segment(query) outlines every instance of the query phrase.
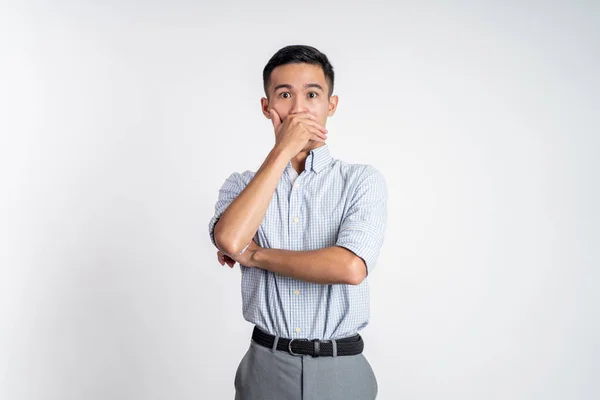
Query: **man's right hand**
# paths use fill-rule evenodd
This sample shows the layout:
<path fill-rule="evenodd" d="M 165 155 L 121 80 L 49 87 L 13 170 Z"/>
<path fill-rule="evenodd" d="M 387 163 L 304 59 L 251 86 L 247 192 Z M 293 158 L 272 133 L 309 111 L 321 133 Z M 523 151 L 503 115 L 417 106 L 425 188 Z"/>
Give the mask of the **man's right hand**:
<path fill-rule="evenodd" d="M 306 145 L 311 140 L 321 142 L 325 142 L 327 138 L 327 129 L 317 122 L 316 117 L 306 111 L 288 115 L 283 121 L 274 109 L 269 109 L 269 111 L 274 128 L 276 137 L 276 146 L 284 150 L 291 158 L 298 154 Z"/>
<path fill-rule="evenodd" d="M 239 254 L 243 248 L 255 235 L 265 215 L 275 191 L 288 162 L 300 152 L 307 144 L 311 140 L 325 143 L 327 130 L 317 122 L 317 118 L 307 112 L 295 113 L 285 117 L 284 122 L 275 110 L 271 109 L 270 114 L 276 134 L 276 143 L 261 166 L 247 185 L 230 204 L 224 212 L 214 228 L 214 237 L 218 248 L 222 249 L 228 254 Z"/>

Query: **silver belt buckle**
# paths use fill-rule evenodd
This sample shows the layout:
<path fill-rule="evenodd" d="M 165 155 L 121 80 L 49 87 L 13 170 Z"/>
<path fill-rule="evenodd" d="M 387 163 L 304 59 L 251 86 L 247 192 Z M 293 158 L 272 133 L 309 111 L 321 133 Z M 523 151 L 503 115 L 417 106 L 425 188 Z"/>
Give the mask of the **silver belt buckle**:
<path fill-rule="evenodd" d="M 298 339 L 293 338 L 293 339 L 290 340 L 288 344 L 288 350 L 291 355 L 296 356 L 301 356 L 301 354 L 295 353 L 292 351 L 292 347 L 291 346 L 293 341 Z"/>

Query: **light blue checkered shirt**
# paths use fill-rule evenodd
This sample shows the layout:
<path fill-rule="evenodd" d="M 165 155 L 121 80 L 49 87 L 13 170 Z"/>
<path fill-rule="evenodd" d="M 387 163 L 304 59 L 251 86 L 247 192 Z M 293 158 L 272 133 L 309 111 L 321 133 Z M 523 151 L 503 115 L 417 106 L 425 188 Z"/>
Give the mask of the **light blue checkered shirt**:
<path fill-rule="evenodd" d="M 383 175 L 371 165 L 351 164 L 331 157 L 329 146 L 325 144 L 311 151 L 305 162 L 305 169 L 299 176 L 289 162 L 278 184 L 264 218 L 254 238 L 260 247 L 300 251 L 309 251 L 338 245 L 349 249 L 365 261 L 368 274 L 375 267 L 382 244 L 387 223 L 387 186 Z M 286 338 L 337 339 L 355 334 L 369 323 L 369 295 L 368 278 L 358 285 L 337 284 L 325 285 L 302 281 L 258 268 L 240 266 L 242 273 L 241 284 L 243 317 L 270 334 Z M 216 246 L 213 230 L 218 220 L 229 205 L 254 177 L 255 172 L 232 173 L 221 187 L 213 218 L 209 221 L 209 232 L 212 242 Z"/>

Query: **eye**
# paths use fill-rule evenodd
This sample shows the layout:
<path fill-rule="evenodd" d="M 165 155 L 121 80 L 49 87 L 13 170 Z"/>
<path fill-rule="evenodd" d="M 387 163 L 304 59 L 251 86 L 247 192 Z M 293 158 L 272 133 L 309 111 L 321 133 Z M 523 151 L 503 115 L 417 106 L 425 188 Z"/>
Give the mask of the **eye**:
<path fill-rule="evenodd" d="M 314 98 L 318 97 L 318 94 L 315 92 L 309 92 L 309 98 Z"/>
<path fill-rule="evenodd" d="M 283 92 L 279 94 L 279 97 L 284 98 L 289 98 L 289 96 L 291 96 L 289 92 Z"/>

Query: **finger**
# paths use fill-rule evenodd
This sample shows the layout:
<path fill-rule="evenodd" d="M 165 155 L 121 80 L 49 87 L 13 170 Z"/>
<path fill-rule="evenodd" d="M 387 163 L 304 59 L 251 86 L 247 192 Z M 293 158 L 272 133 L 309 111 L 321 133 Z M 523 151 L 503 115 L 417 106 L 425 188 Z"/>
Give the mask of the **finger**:
<path fill-rule="evenodd" d="M 316 117 L 309 111 L 299 111 L 292 114 L 289 115 L 291 116 L 295 116 L 306 117 L 317 120 L 316 119 Z"/>
<path fill-rule="evenodd" d="M 278 113 L 273 109 L 269 109 L 270 118 L 273 124 L 275 131 L 277 131 L 282 122 L 282 121 Z"/>
<path fill-rule="evenodd" d="M 291 114 L 287 117 L 290 118 L 296 118 L 312 120 L 313 121 L 318 122 L 318 121 L 317 117 L 312 114 L 308 111 L 301 111 L 303 112 L 298 112 L 294 114 Z"/>
<path fill-rule="evenodd" d="M 224 262 L 225 262 L 229 265 L 230 269 L 231 267 L 232 269 L 235 264 L 237 262 L 230 257 L 226 255 L 224 255 L 223 260 L 224 258 Z"/>
<path fill-rule="evenodd" d="M 321 130 L 314 126 L 310 125 L 307 124 L 307 128 L 308 132 L 315 135 L 324 140 L 326 140 L 328 137 L 326 131 L 325 133 L 321 131 Z"/>
<path fill-rule="evenodd" d="M 326 139 L 324 139 L 317 135 L 316 133 L 312 132 L 312 135 L 309 140 L 311 140 L 319 142 L 326 143 Z"/>
<path fill-rule="evenodd" d="M 321 132 L 325 134 L 329 133 L 328 132 L 328 130 L 322 125 L 316 121 L 308 119 L 305 119 L 300 122 L 302 123 L 315 128 L 319 130 Z"/>

